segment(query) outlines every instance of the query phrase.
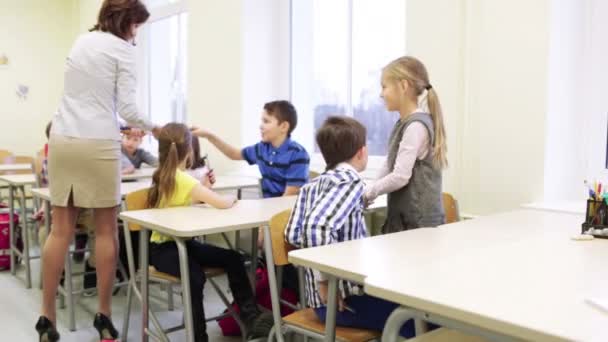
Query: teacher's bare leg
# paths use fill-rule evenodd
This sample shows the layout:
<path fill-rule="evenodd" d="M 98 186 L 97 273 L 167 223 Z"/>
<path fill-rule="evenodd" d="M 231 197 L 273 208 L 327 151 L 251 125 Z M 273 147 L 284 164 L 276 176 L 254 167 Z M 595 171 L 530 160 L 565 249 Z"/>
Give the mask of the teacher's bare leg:
<path fill-rule="evenodd" d="M 109 208 L 94 208 L 95 232 L 96 237 L 95 244 L 95 252 L 97 279 L 97 286 L 99 298 L 99 312 L 111 318 L 111 305 L 112 291 L 115 280 L 116 269 L 119 247 L 118 238 L 117 221 L 118 207 L 111 207 Z"/>
<path fill-rule="evenodd" d="M 43 292 L 42 315 L 47 317 L 54 325 L 56 320 L 56 294 L 62 272 L 64 268 L 65 259 L 70 243 L 74 237 L 77 213 L 78 209 L 74 207 L 70 199 L 67 207 L 52 206 L 52 229 L 44 245 L 42 259 L 43 269 Z"/>

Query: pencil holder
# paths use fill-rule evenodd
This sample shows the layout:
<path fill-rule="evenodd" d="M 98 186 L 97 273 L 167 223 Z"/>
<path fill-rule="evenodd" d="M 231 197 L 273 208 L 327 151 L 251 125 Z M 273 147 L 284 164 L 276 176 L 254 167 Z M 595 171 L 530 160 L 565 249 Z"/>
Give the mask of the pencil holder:
<path fill-rule="evenodd" d="M 588 199 L 586 209 L 585 221 L 582 225 L 582 233 L 592 235 L 597 238 L 603 238 L 608 239 L 608 206 L 604 200 L 598 200 Z"/>

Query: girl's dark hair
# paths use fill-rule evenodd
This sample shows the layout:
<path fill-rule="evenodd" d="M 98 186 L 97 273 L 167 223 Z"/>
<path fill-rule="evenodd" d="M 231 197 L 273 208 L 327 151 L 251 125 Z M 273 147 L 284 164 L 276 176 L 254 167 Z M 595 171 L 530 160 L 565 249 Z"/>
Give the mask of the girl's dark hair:
<path fill-rule="evenodd" d="M 206 165 L 204 157 L 201 157 L 199 138 L 196 136 L 192 136 L 192 154 L 190 159 L 187 164 L 187 168 L 193 170 L 204 167 Z"/>
<path fill-rule="evenodd" d="M 145 5 L 139 0 L 104 0 L 98 15 L 98 19 L 97 24 L 89 31 L 100 31 L 112 33 L 116 36 L 125 40 L 129 39 L 131 34 L 130 29 L 133 24 L 142 24 L 146 22 L 150 15 Z"/>

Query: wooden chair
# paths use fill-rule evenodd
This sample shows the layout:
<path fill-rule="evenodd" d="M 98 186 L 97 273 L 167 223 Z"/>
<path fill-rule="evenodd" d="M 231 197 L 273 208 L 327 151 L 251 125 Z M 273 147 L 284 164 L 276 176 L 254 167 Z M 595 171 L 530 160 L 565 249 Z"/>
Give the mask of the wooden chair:
<path fill-rule="evenodd" d="M 321 174 L 318 172 L 310 170 L 309 173 L 309 181 L 319 176 Z"/>
<path fill-rule="evenodd" d="M 137 280 L 140 276 L 136 270 L 134 258 L 132 241 L 130 232 L 141 231 L 140 225 L 123 222 L 123 229 L 126 247 L 129 273 L 130 277 L 127 295 L 127 305 L 122 333 L 123 339 L 126 339 L 127 334 L 129 327 L 129 319 L 133 293 L 134 292 L 141 302 L 141 295 L 136 285 Z M 240 326 L 244 341 L 246 336 L 244 324 L 237 313 L 233 309 L 230 303 L 214 278 L 225 274 L 224 270 L 220 268 L 204 268 L 205 276 L 229 311 L 225 314 L 221 314 L 217 316 L 206 319 L 206 322 L 217 320 L 228 316 L 232 316 Z M 149 270 L 149 281 L 167 286 L 169 311 L 173 309 L 173 294 L 172 287 L 176 285 L 181 285 L 181 279 L 166 273 L 160 272 L 150 265 Z M 123 210 L 140 210 L 148 208 L 146 204 L 149 189 L 144 189 L 127 194 L 123 206 Z M 152 320 L 156 328 L 166 334 L 185 328 L 184 324 L 169 328 L 163 329 L 160 323 L 151 311 L 149 316 Z M 203 322 L 195 322 L 195 324 L 203 324 Z M 190 305 L 190 303 L 183 303 L 183 305 Z"/>
<path fill-rule="evenodd" d="M 446 221 L 446 223 L 451 223 L 456 222 L 460 220 L 460 216 L 459 212 L 458 203 L 451 194 L 447 193 L 443 193 L 442 196 L 443 203 Z"/>
<path fill-rule="evenodd" d="M 288 332 L 301 334 L 308 337 L 317 338 L 322 338 L 325 331 L 325 325 L 317 317 L 312 308 L 305 308 L 298 310 L 287 316 L 281 318 L 279 306 L 279 291 L 278 284 L 274 267 L 268 267 L 273 313 L 275 324 L 269 336 L 269 342 L 273 337 L 273 333 L 277 341 L 283 341 L 282 334 Z M 289 264 L 287 253 L 294 248 L 284 241 L 284 230 L 290 215 L 291 210 L 286 210 L 278 214 L 271 218 L 268 229 L 264 229 L 265 237 L 265 254 L 269 265 L 274 265 L 279 268 Z M 380 338 L 380 332 L 361 329 L 341 327 L 336 326 L 336 338 L 339 341 L 358 342 L 377 340 Z M 304 303 L 304 297 L 302 273 L 300 271 L 300 303 Z"/>
<path fill-rule="evenodd" d="M 13 153 L 7 150 L 0 149 L 0 164 L 10 163 L 12 161 Z"/>
<path fill-rule="evenodd" d="M 33 173 L 35 168 L 34 167 L 35 161 L 33 157 L 29 156 L 16 155 L 18 156 L 14 156 L 13 161 L 14 164 L 28 164 L 32 167 L 31 168 L 30 170 L 16 171 L 12 173 L 16 174 L 29 174 Z"/>

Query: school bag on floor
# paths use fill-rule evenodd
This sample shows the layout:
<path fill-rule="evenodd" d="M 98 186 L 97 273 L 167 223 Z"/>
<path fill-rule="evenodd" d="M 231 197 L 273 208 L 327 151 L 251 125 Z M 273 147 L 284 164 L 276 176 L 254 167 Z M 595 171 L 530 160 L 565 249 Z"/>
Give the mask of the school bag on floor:
<path fill-rule="evenodd" d="M 4 204 L 0 203 L 0 270 L 10 270 L 10 216 L 8 208 Z M 16 245 L 19 250 L 23 252 L 23 240 L 22 242 L 20 227 L 18 226 L 19 222 L 19 215 L 14 212 L 13 219 L 16 236 L 17 236 Z M 21 261 L 17 256 L 16 261 L 16 266 Z"/>

